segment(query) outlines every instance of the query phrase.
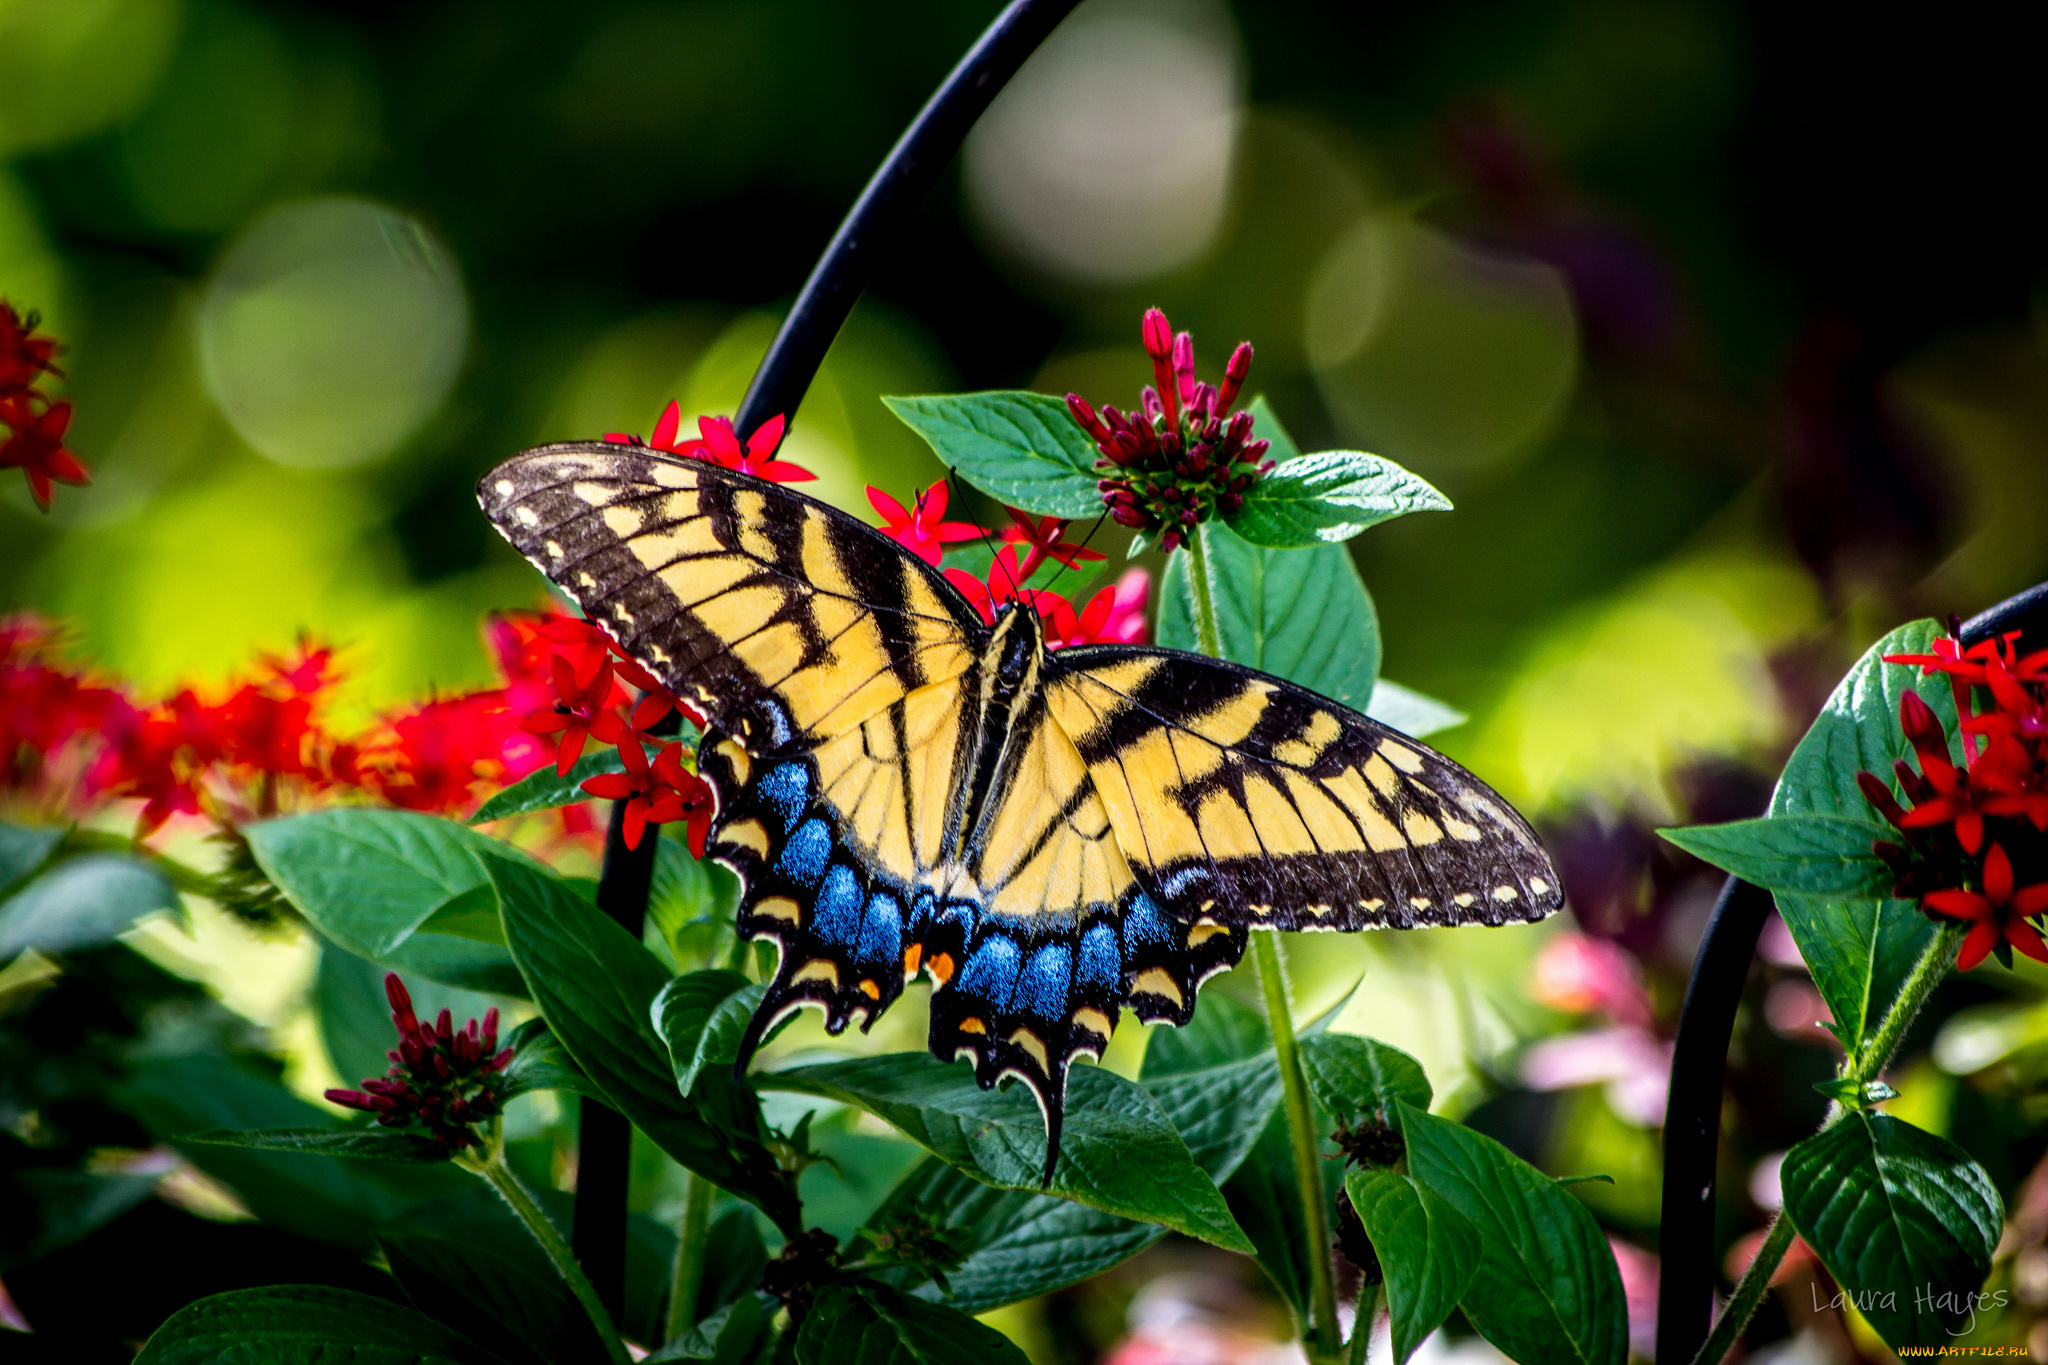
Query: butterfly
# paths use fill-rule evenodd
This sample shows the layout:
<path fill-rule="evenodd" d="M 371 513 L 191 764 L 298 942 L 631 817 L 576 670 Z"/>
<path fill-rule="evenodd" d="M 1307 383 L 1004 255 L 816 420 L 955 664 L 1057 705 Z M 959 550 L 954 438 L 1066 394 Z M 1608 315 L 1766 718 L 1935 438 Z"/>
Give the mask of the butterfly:
<path fill-rule="evenodd" d="M 738 931 L 778 945 L 780 965 L 742 1041 L 739 1068 L 778 1021 L 802 1005 L 821 1009 L 829 1032 L 873 1024 L 920 973 L 931 980 L 929 1048 L 942 1060 L 970 1059 L 984 1089 L 1013 1074 L 1029 1086 L 1044 1113 L 1048 1183 L 1058 1157 L 1065 1079 L 1075 1057 L 1100 1057 L 1125 1006 L 1146 1022 L 1187 1023 L 1202 980 L 1237 963 L 1253 928 L 1339 931 L 1542 919 L 1563 902 L 1557 873 L 1527 821 L 1468 771 L 1368 717 L 1279 678 L 1196 654 L 1135 645 L 1085 645 L 1048 652 L 1036 610 L 1005 603 L 989 623 L 939 572 L 868 525 L 812 497 L 709 463 L 616 444 L 570 443 L 537 447 L 498 466 L 478 485 L 482 507 L 505 537 L 658 679 L 708 718 L 696 760 L 717 801 L 708 852 L 743 880 Z"/>

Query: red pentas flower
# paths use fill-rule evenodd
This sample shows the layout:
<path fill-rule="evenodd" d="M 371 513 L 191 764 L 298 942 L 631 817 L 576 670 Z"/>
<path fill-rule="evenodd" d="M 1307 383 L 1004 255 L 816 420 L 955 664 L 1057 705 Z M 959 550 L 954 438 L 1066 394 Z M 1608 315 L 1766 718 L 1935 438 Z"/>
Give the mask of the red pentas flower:
<path fill-rule="evenodd" d="M 0 445 L 0 468 L 18 468 L 23 470 L 37 505 L 47 512 L 51 504 L 53 481 L 79 486 L 90 484 L 90 475 L 85 465 L 62 443 L 73 412 L 70 402 L 53 403 L 37 414 L 30 398 L 18 396 L 0 399 L 0 424 L 11 433 Z"/>
<path fill-rule="evenodd" d="M 649 823 L 684 822 L 693 856 L 702 859 L 715 802 L 709 785 L 684 766 L 681 743 L 667 743 L 650 763 L 639 741 L 628 738 L 617 746 L 627 771 L 595 776 L 582 783 L 582 790 L 602 798 L 626 802 L 623 831 L 628 847 L 637 847 Z"/>
<path fill-rule="evenodd" d="M 697 421 L 699 435 L 696 439 L 677 440 L 681 417 L 679 404 L 671 401 L 658 421 L 651 441 L 642 442 L 637 436 L 616 432 L 606 434 L 605 441 L 648 446 L 684 456 L 703 459 L 729 469 L 778 483 L 813 481 L 817 475 L 798 465 L 771 458 L 783 438 L 787 420 L 781 415 L 770 417 L 742 444 L 729 418 L 700 416 Z"/>
<path fill-rule="evenodd" d="M 1146 632 L 1145 607 L 1151 581 L 1145 569 L 1135 567 L 1127 571 L 1116 584 L 1099 590 L 1079 612 L 1064 598 L 1043 593 L 1040 605 L 1046 616 L 1046 638 L 1048 647 L 1057 649 L 1088 643 L 1142 643 Z M 1051 597 L 1049 611 L 1045 602 L 1044 597 Z"/>
<path fill-rule="evenodd" d="M 943 571 L 947 579 L 973 603 L 985 621 L 993 622 L 996 607 L 1009 601 L 1026 601 L 1037 607 L 1041 593 L 1021 587 L 1026 577 L 1014 546 L 1004 546 L 995 553 L 985 580 L 966 570 L 951 566 Z"/>
<path fill-rule="evenodd" d="M 387 1052 L 392 1064 L 384 1077 L 362 1081 L 362 1090 L 330 1089 L 324 1095 L 332 1103 L 376 1114 L 379 1125 L 396 1128 L 421 1127 L 438 1144 L 456 1151 L 484 1142 L 478 1131 L 501 1113 L 501 1074 L 514 1058 L 512 1050 L 498 1050 L 498 1010 L 490 1009 L 480 1024 L 474 1017 L 460 1030 L 454 1026 L 451 1011 L 443 1009 L 434 1023 L 422 1023 L 416 1016 L 411 998 L 397 973 L 385 976 L 386 992 L 399 1037 L 398 1047 Z"/>
<path fill-rule="evenodd" d="M 1923 910 L 1936 918 L 1971 923 L 1958 964 L 1968 970 L 1992 952 L 2009 962 L 2012 947 L 2047 961 L 2039 931 L 2027 921 L 2048 911 L 2048 652 L 2019 657 L 2016 635 L 1965 647 L 1953 639 L 1936 640 L 1928 654 L 1886 656 L 1887 662 L 1915 665 L 1948 679 L 1956 699 L 1964 761 L 1955 763 L 1945 725 L 1917 693 L 1909 690 L 1901 697 L 1899 723 L 1916 762 L 1897 761 L 1890 781 L 1868 772 L 1858 774 L 1858 784 L 1868 802 L 1898 831 L 1898 840 L 1879 840 L 1874 849 L 1895 874 L 1894 894 L 1919 900 Z"/>
<path fill-rule="evenodd" d="M 866 491 L 869 502 L 884 519 L 883 532 L 899 544 L 931 565 L 938 566 L 946 544 L 975 539 L 986 532 L 974 524 L 943 521 L 950 495 L 947 480 L 941 479 L 914 496 L 914 510 L 907 510 L 891 495 L 870 485 Z"/>
<path fill-rule="evenodd" d="M 1196 380 L 1191 335 L 1174 333 L 1161 309 L 1145 313 L 1140 334 L 1153 363 L 1156 384 L 1141 391 L 1141 411 L 1121 412 L 1109 405 L 1099 412 L 1077 393 L 1066 396 L 1070 414 L 1095 442 L 1102 456 L 1096 467 L 1108 471 L 1098 485 L 1109 513 L 1118 523 L 1134 530 L 1159 533 L 1161 547 L 1170 553 L 1202 522 L 1216 514 L 1235 515 L 1252 483 L 1273 467 L 1263 459 L 1270 443 L 1252 436 L 1253 420 L 1248 412 L 1231 413 L 1253 358 L 1250 343 L 1241 343 L 1230 356 L 1220 387 Z"/>
<path fill-rule="evenodd" d="M 1927 892 L 1922 903 L 1928 911 L 1971 924 L 1956 962 L 1959 970 L 1971 970 L 2004 943 L 2037 960 L 2048 964 L 2048 944 L 2029 919 L 2048 911 L 2048 881 L 2016 889 L 2011 863 L 2003 848 L 1994 842 L 1986 856 L 1979 890 L 1943 889 Z"/>
<path fill-rule="evenodd" d="M 1026 580 L 1045 561 L 1052 560 L 1074 569 L 1079 563 L 1104 561 L 1106 557 L 1103 553 L 1062 539 L 1070 521 L 1054 516 L 1036 517 L 1017 508 L 1005 506 L 1005 510 L 1013 522 L 1002 530 L 1001 539 L 1027 548 L 1021 571 Z"/>
<path fill-rule="evenodd" d="M 36 335 L 40 319 L 34 311 L 29 312 L 25 318 L 6 299 L 0 299 L 0 399 L 28 395 L 44 375 L 61 376 L 62 372 L 54 363 L 53 358 L 60 347 L 53 337 Z"/>

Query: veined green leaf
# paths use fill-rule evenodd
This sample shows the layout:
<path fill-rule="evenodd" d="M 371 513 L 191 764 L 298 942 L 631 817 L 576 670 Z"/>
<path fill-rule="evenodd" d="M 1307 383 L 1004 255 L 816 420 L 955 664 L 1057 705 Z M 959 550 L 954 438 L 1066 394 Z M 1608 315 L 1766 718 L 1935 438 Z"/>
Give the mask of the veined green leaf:
<path fill-rule="evenodd" d="M 1339 543 L 1381 522 L 1415 511 L 1451 509 L 1450 501 L 1420 477 L 1384 457 L 1353 451 L 1333 451 L 1302 455 L 1283 461 L 1246 491 L 1241 510 L 1227 519 L 1231 529 L 1250 544 L 1277 549 L 1302 549 L 1326 543 Z"/>
<path fill-rule="evenodd" d="M 504 788 L 488 799 L 467 822 L 474 825 L 573 804 L 593 798 L 581 790 L 582 783 L 592 777 L 624 771 L 624 762 L 616 748 L 601 744 L 578 759 L 566 776 L 558 774 L 553 763 L 545 766 Z"/>
<path fill-rule="evenodd" d="M 1360 1169 L 1346 1175 L 1346 1191 L 1365 1228 L 1383 1272 L 1396 1365 L 1403 1365 L 1424 1339 L 1440 1325 L 1465 1294 L 1481 1262 L 1483 1249 L 1478 1229 L 1437 1192 L 1393 1171 Z"/>
<path fill-rule="evenodd" d="M 1666 840 L 1722 870 L 1769 890 L 1811 895 L 1876 898 L 1887 895 L 1895 877 L 1871 849 L 1875 842 L 1888 837 L 1887 829 L 1870 821 L 1830 816 L 1793 814 L 1712 825 L 1659 830 Z"/>
<path fill-rule="evenodd" d="M 359 1292 L 316 1285 L 284 1285 L 232 1291 L 196 1301 L 177 1311 L 154 1332 L 135 1359 L 135 1365 L 214 1365 L 227 1360 L 261 1360 L 267 1365 L 328 1365 L 342 1359 L 361 1365 L 502 1365 L 489 1352 L 415 1311 Z"/>
<path fill-rule="evenodd" d="M 1768 807 L 1768 816 L 1809 815 L 1869 821 L 1874 813 L 1855 782 L 1858 771 L 1870 771 L 1890 782 L 1894 761 L 1913 756 L 1897 722 L 1903 692 L 1916 689 L 1949 733 L 1953 759 L 1962 764 L 1956 707 L 1944 679 L 1923 686 L 1914 667 L 1883 664 L 1884 654 L 1926 654 L 1943 631 L 1925 619 L 1899 628 L 1874 645 L 1841 680 L 1787 763 Z M 1885 1014 L 1937 927 L 1910 902 L 1884 899 L 1880 895 L 1805 894 L 1782 890 L 1776 894 L 1777 905 L 1832 1013 L 1841 1041 L 1854 1054 L 1868 1029 Z"/>
<path fill-rule="evenodd" d="M 1058 397 L 1026 391 L 990 391 L 970 394 L 883 398 L 889 409 L 930 444 L 940 459 L 977 488 L 1004 503 L 1037 514 L 1075 518 L 1098 515 L 1103 507 L 1095 462 L 1100 454 Z"/>
<path fill-rule="evenodd" d="M 413 1164 L 431 1164 L 449 1160 L 451 1150 L 422 1135 L 376 1128 L 363 1129 L 299 1128 L 239 1130 L 208 1130 L 183 1135 L 181 1142 L 323 1156 Z"/>
<path fill-rule="evenodd" d="M 1414 1182 L 1442 1197 L 1477 1229 L 1483 1251 L 1460 1305 L 1480 1333 L 1512 1359 L 1590 1365 L 1624 1365 L 1628 1352 L 1625 1300 L 1613 1255 L 1591 1213 L 1553 1181 L 1488 1137 L 1401 1101 L 1400 1116 Z"/>
<path fill-rule="evenodd" d="M 109 942 L 146 916 L 159 911 L 177 911 L 181 902 L 166 877 L 138 860 L 114 854 L 95 853 L 63 860 L 34 878 L 0 904 L 0 965 L 31 948 L 43 953 L 59 953 Z"/>
<path fill-rule="evenodd" d="M 1399 1103 L 1404 1101 L 1418 1109 L 1426 1109 L 1434 1093 L 1419 1062 L 1406 1053 L 1377 1040 L 1358 1035 L 1325 1033 L 1301 1039 L 1300 1052 L 1305 1078 L 1320 1104 L 1331 1114 L 1348 1122 L 1363 1121 L 1383 1112 L 1390 1124 L 1396 1124 Z"/>
<path fill-rule="evenodd" d="M 1148 1091 L 1097 1066 L 1077 1066 L 1068 1073 L 1064 1137 L 1049 1192 L 1111 1213 L 1157 1223 L 1231 1250 L 1250 1251 L 1213 1180 L 1194 1162 L 1186 1145 Z M 865 1108 L 973 1178 L 1004 1188 L 1038 1191 L 1044 1171 L 1045 1133 L 1042 1116 L 1026 1087 L 981 1091 L 968 1071 L 919 1052 L 854 1059 L 755 1076 L 757 1086 L 819 1095 Z"/>
<path fill-rule="evenodd" d="M 1952 1344 L 1962 1323 L 1973 1319 L 1971 1294 L 1983 1286 L 2002 1227 L 2003 1204 L 1986 1173 L 1957 1146 L 1887 1115 L 1852 1110 L 1829 1128 L 1791 1148 L 1780 1168 L 1786 1214 L 1890 1347 Z"/>
<path fill-rule="evenodd" d="M 729 1065 L 737 1058 L 739 1039 L 767 990 L 736 971 L 717 969 L 687 973 L 670 981 L 652 1003 L 654 1027 L 667 1044 L 679 1091 L 687 1096 L 707 1066 Z"/>
<path fill-rule="evenodd" d="M 795 1353 L 798 1365 L 1020 1365 L 1029 1365 L 1024 1354 L 1006 1337 L 956 1309 L 907 1295 L 872 1280 L 860 1280 L 821 1288 L 796 1338 Z"/>

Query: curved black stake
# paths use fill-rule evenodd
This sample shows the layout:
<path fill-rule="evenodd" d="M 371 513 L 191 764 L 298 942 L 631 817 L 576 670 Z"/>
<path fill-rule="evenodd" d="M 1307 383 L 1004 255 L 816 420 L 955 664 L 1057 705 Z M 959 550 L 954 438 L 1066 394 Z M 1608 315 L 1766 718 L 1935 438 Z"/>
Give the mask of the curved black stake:
<path fill-rule="evenodd" d="M 1688 1365 L 1710 1331 L 1716 1286 L 1715 1182 L 1726 1057 L 1737 1007 L 1760 934 L 1773 904 L 1767 892 L 1731 877 L 1724 886 L 1695 961 L 1676 1035 L 1665 1124 L 1656 1359 L 1662 1365 Z M 1958 634 L 1969 645 L 2016 629 L 2022 652 L 2048 644 L 2048 582 L 2013 596 L 1963 623 Z"/>
<path fill-rule="evenodd" d="M 1079 0 L 1014 0 L 997 17 L 896 143 L 830 242 L 755 374 L 734 425 L 744 437 L 775 414 L 792 415 L 872 272 L 878 252 L 922 200 L 989 102 Z M 576 1257 L 616 1319 L 623 1304 L 631 1127 L 622 1115 L 586 1097 L 579 1106 L 578 1172 L 572 1243 Z M 637 849 L 625 848 L 622 830 L 623 805 L 613 804 L 596 902 L 637 939 L 642 931 L 658 841 L 650 830 Z"/>
<path fill-rule="evenodd" d="M 915 118 L 870 181 L 827 247 L 773 341 L 738 411 L 734 425 L 743 437 L 777 413 L 792 417 L 828 350 L 873 273 L 877 259 L 956 154 L 971 126 L 1017 70 L 1079 0 L 1014 0 L 998 16 Z"/>

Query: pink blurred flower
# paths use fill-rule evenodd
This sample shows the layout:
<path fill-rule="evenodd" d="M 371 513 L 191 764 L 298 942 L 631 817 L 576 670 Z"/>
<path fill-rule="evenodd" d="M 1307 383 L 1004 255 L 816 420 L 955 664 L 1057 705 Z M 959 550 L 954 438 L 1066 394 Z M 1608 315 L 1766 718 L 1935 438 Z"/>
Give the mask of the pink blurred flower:
<path fill-rule="evenodd" d="M 1631 1355 L 1647 1360 L 1654 1356 L 1656 1332 L 1660 1263 L 1656 1255 L 1610 1235 L 1608 1241 L 1621 1278 L 1626 1305 Z"/>
<path fill-rule="evenodd" d="M 1568 1014 L 1603 1013 L 1615 1022 L 1643 1026 L 1652 1020 L 1650 1005 L 1637 963 L 1626 951 L 1611 941 L 1564 931 L 1546 942 L 1535 964 L 1531 995 L 1539 1003 Z"/>
<path fill-rule="evenodd" d="M 1618 1026 L 1555 1037 L 1534 1045 L 1524 1054 L 1521 1069 L 1524 1082 L 1536 1090 L 1552 1091 L 1596 1084 L 1604 1084 L 1607 1103 L 1621 1119 L 1647 1128 L 1661 1124 L 1667 1100 L 1671 1047 L 1644 1028 Z"/>

